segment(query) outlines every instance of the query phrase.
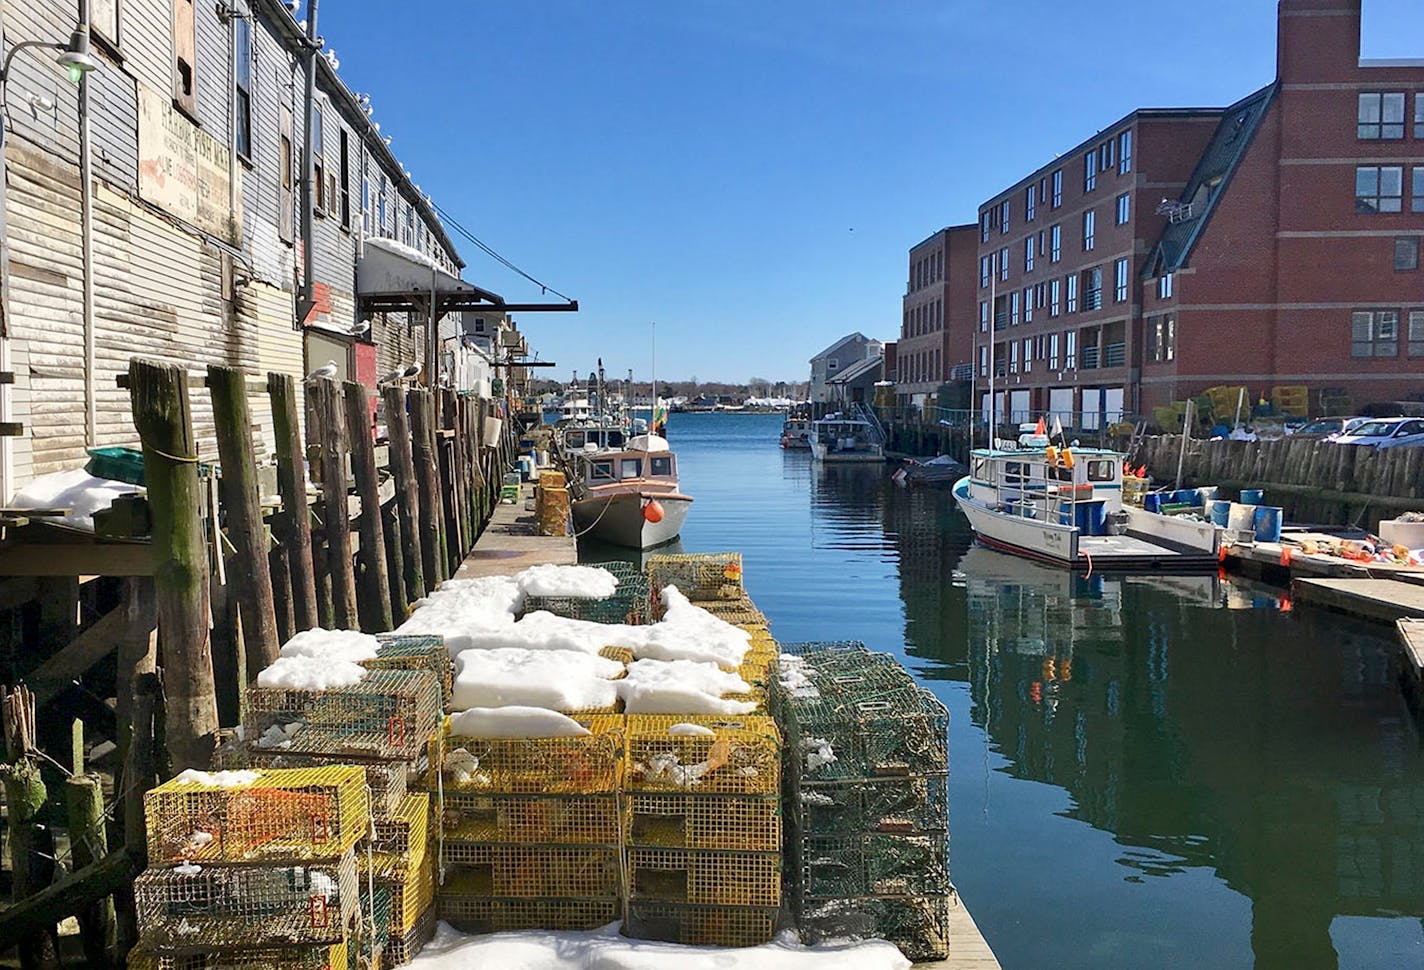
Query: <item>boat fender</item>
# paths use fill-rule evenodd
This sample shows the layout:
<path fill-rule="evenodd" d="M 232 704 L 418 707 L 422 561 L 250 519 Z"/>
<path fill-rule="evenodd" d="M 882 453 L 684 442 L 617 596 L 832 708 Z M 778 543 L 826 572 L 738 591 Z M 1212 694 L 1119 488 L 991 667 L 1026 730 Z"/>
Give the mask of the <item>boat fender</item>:
<path fill-rule="evenodd" d="M 650 500 L 644 504 L 642 511 L 642 515 L 645 520 L 650 523 L 657 523 L 663 520 L 665 513 L 662 504 L 655 500 Z"/>
<path fill-rule="evenodd" d="M 1061 453 L 1061 457 L 1063 466 L 1069 469 L 1074 468 L 1075 461 L 1071 451 L 1067 448 L 1064 448 Z"/>

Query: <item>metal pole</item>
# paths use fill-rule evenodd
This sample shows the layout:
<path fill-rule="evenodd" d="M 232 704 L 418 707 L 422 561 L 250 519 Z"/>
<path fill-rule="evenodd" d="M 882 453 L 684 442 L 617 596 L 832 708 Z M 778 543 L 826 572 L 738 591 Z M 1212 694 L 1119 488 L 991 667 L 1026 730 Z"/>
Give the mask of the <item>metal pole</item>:
<path fill-rule="evenodd" d="M 317 28 L 318 0 L 308 0 L 307 23 L 307 45 L 305 71 L 305 96 L 303 144 L 303 171 L 301 183 L 301 235 L 303 243 L 302 264 L 303 280 L 298 302 L 298 324 L 303 324 L 314 305 L 313 207 L 314 199 L 314 182 L 313 131 L 317 46 Z"/>
<path fill-rule="evenodd" d="M 1187 399 L 1183 420 L 1182 435 L 1179 453 L 1179 458 L 1174 489 L 1181 489 L 1187 438 L 1191 427 L 1194 402 L 1191 398 Z"/>
<path fill-rule="evenodd" d="M 996 308 L 997 254 L 991 254 L 989 260 L 991 295 L 989 304 L 988 337 L 989 344 L 988 385 L 989 421 L 987 446 L 991 451 L 995 446 L 997 415 L 997 406 L 995 396 L 995 354 Z"/>
<path fill-rule="evenodd" d="M 425 380 L 428 387 L 438 386 L 438 375 L 439 357 L 438 348 L 437 289 L 437 271 L 435 261 L 431 261 L 431 278 L 425 360 Z"/>
<path fill-rule="evenodd" d="M 94 290 L 92 149 L 90 127 L 90 71 L 80 76 L 78 96 L 78 121 L 81 217 L 81 236 L 83 272 L 82 297 L 84 372 L 85 434 L 86 445 L 93 448 L 97 443 L 95 300 Z M 81 0 L 79 32 L 87 36 L 89 31 L 90 0 Z"/>

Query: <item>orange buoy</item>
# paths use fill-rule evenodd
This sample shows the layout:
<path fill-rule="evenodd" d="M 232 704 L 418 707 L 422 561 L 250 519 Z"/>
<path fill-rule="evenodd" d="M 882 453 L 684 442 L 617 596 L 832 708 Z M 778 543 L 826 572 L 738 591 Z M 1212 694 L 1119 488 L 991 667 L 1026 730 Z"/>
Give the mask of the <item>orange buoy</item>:
<path fill-rule="evenodd" d="M 655 500 L 650 500 L 642 507 L 642 515 L 647 522 L 654 523 L 662 522 L 665 513 L 661 503 Z"/>

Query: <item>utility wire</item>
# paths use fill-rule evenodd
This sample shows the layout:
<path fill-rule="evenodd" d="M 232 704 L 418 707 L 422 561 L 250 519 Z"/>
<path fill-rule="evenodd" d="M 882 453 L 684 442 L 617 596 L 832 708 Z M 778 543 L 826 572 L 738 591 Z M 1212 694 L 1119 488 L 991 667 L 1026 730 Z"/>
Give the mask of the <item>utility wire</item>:
<path fill-rule="evenodd" d="M 535 278 L 511 262 L 477 237 L 460 223 L 446 210 L 436 204 L 432 203 L 433 208 L 446 222 L 460 234 L 497 262 L 539 287 L 543 293 L 551 293 L 569 302 L 573 302 L 572 298 Z"/>

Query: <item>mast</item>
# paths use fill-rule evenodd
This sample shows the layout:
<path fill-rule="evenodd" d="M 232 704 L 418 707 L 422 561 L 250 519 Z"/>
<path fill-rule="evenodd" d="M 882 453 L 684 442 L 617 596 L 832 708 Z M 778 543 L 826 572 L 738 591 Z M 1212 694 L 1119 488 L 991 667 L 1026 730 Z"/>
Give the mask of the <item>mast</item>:
<path fill-rule="evenodd" d="M 988 398 L 989 416 L 987 448 L 992 451 L 995 446 L 997 411 L 995 395 L 995 347 L 997 320 L 996 293 L 996 282 L 998 277 L 997 254 L 990 254 L 990 274 L 991 292 L 989 306 L 988 335 Z"/>
<path fill-rule="evenodd" d="M 652 398 L 650 416 L 650 433 L 657 434 L 657 391 L 656 368 L 656 322 L 651 322 L 651 352 Z"/>

